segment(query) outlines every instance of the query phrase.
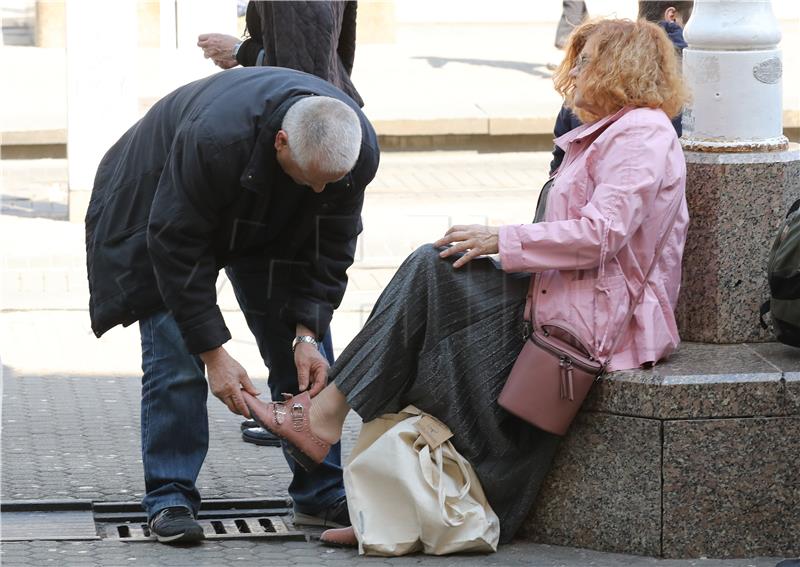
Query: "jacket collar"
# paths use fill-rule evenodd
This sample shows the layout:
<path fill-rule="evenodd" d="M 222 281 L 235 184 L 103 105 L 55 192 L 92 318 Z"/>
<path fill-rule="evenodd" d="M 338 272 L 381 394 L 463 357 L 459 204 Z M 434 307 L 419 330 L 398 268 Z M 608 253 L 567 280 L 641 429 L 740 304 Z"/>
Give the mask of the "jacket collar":
<path fill-rule="evenodd" d="M 554 143 L 559 147 L 566 150 L 569 144 L 574 142 L 598 135 L 605 129 L 630 111 L 636 107 L 626 106 L 621 109 L 614 114 L 609 115 L 594 122 L 580 126 L 555 139 Z"/>
<path fill-rule="evenodd" d="M 281 126 L 284 117 L 289 108 L 295 103 L 306 96 L 311 96 L 313 93 L 305 93 L 287 98 L 276 108 L 267 105 L 260 119 L 261 127 L 255 145 L 248 162 L 240 178 L 240 183 L 244 188 L 261 193 L 265 192 L 278 176 L 283 176 L 291 183 L 291 179 L 281 169 L 276 158 L 276 151 L 274 147 L 274 139 Z"/>

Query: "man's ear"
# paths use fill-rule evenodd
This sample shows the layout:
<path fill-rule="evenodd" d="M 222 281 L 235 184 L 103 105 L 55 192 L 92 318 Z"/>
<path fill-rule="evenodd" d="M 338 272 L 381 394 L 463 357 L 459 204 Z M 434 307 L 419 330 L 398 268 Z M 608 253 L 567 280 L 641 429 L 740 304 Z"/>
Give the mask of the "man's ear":
<path fill-rule="evenodd" d="M 675 7 L 669 7 L 665 10 L 664 15 L 664 20 L 670 22 L 676 22 L 676 17 L 677 11 Z"/>
<path fill-rule="evenodd" d="M 279 130 L 275 137 L 274 146 L 277 151 L 281 151 L 282 149 L 286 149 L 288 146 L 288 137 L 287 133 L 283 130 Z"/>

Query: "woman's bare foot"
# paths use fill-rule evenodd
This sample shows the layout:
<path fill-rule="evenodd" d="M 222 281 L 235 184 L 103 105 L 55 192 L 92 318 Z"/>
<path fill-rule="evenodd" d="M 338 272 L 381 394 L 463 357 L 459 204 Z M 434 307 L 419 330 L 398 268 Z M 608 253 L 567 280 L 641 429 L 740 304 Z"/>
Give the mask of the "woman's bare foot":
<path fill-rule="evenodd" d="M 322 440 L 333 445 L 341 439 L 343 425 L 350 408 L 345 397 L 334 384 L 328 384 L 317 396 L 313 398 L 310 410 L 310 425 L 312 433 Z"/>

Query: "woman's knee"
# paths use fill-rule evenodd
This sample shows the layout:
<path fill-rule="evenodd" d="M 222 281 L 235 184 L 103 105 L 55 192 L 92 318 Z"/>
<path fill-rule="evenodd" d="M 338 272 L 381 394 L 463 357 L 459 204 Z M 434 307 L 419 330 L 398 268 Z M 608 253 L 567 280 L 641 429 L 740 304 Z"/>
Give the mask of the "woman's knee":
<path fill-rule="evenodd" d="M 439 257 L 439 253 L 445 248 L 441 247 L 436 247 L 431 243 L 420 245 L 408 258 L 408 260 L 418 263 L 432 264 L 436 262 L 440 262 L 443 260 Z"/>

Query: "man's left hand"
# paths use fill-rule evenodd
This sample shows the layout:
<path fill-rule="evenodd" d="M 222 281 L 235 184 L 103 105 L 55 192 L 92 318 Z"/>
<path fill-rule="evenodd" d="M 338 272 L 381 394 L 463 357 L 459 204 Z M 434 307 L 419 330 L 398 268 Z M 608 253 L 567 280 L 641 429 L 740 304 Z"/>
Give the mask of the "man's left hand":
<path fill-rule="evenodd" d="M 328 362 L 319 350 L 311 344 L 305 343 L 298 343 L 295 349 L 294 357 L 297 370 L 299 391 L 303 393 L 307 388 L 312 398 L 321 392 L 327 384 L 327 377 L 329 366 Z"/>
<path fill-rule="evenodd" d="M 453 244 L 439 254 L 442 259 L 458 253 L 466 252 L 454 262 L 453 267 L 460 268 L 472 260 L 480 256 L 495 254 L 499 252 L 499 227 L 479 225 L 457 225 L 450 228 L 443 237 L 435 242 L 434 246 L 440 247 Z"/>

